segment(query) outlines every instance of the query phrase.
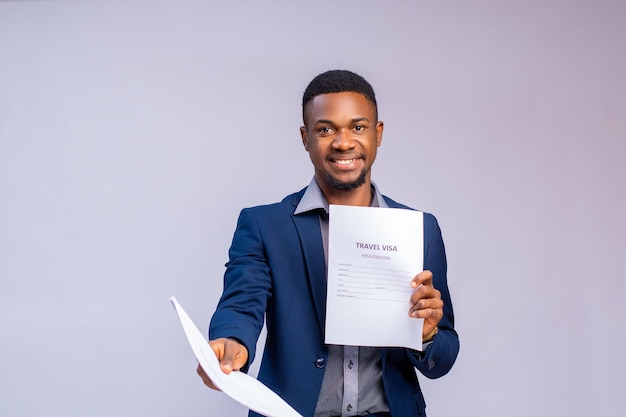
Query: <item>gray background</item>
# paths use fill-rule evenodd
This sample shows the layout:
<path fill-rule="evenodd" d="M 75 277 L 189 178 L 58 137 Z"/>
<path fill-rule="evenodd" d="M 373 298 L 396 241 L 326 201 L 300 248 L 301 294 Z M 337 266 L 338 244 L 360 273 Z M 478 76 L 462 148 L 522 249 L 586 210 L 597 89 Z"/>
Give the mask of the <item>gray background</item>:
<path fill-rule="evenodd" d="M 421 379 L 430 416 L 623 416 L 625 412 L 624 307 L 625 189 L 624 145 L 626 97 L 626 7 L 623 1 L 350 1 L 283 2 L 137 1 L 0 1 L 0 416 L 244 416 L 245 408 L 204 387 L 195 374 L 195 362 L 167 298 L 174 294 L 201 328 L 205 330 L 220 293 L 222 269 L 240 208 L 275 201 L 307 184 L 313 171 L 299 138 L 301 92 L 313 76 L 330 68 L 347 68 L 363 74 L 375 86 L 386 130 L 372 177 L 387 195 L 439 217 L 449 256 L 449 277 L 462 349 L 452 373 L 436 381 Z"/>

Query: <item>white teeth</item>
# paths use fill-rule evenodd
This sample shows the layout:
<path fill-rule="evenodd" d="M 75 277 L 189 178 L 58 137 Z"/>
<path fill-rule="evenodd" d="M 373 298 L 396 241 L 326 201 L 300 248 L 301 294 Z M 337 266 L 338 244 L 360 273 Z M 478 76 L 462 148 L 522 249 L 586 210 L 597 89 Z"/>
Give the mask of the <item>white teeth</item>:
<path fill-rule="evenodd" d="M 335 162 L 342 165 L 346 165 L 351 163 L 357 160 L 355 159 L 351 159 L 349 160 L 336 160 Z"/>

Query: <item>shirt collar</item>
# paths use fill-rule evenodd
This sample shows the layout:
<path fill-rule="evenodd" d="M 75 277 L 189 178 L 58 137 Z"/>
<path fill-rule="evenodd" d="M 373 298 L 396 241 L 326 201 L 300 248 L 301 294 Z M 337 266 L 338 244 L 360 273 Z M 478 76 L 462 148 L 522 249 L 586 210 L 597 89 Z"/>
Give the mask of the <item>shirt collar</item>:
<path fill-rule="evenodd" d="M 295 215 L 315 210 L 322 209 L 327 213 L 329 212 L 329 205 L 314 177 L 313 178 L 306 189 L 304 194 L 294 212 Z M 375 183 L 373 181 L 371 184 L 373 192 L 371 207 L 376 207 L 389 208 Z"/>

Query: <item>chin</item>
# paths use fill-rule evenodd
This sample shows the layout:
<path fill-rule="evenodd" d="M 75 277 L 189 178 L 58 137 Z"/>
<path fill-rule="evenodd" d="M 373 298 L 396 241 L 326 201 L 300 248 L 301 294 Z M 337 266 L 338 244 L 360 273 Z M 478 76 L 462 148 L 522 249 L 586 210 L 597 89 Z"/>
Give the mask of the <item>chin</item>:
<path fill-rule="evenodd" d="M 346 191 L 356 189 L 365 184 L 367 175 L 367 171 L 362 171 L 360 175 L 355 179 L 351 181 L 342 181 L 328 173 L 326 175 L 326 182 L 333 188 L 337 190 Z"/>

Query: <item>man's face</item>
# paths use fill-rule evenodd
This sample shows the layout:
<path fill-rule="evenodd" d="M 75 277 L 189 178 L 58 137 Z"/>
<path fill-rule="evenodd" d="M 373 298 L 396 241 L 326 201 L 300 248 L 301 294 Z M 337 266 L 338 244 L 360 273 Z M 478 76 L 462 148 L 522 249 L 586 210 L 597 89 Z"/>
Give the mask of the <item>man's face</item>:
<path fill-rule="evenodd" d="M 317 95 L 304 109 L 305 125 L 300 128 L 303 142 L 314 166 L 316 179 L 322 190 L 330 188 L 337 190 L 351 190 L 370 183 L 370 170 L 376 156 L 377 148 L 381 144 L 383 127 L 383 123 L 378 121 L 374 104 L 361 94 L 352 92 Z"/>

